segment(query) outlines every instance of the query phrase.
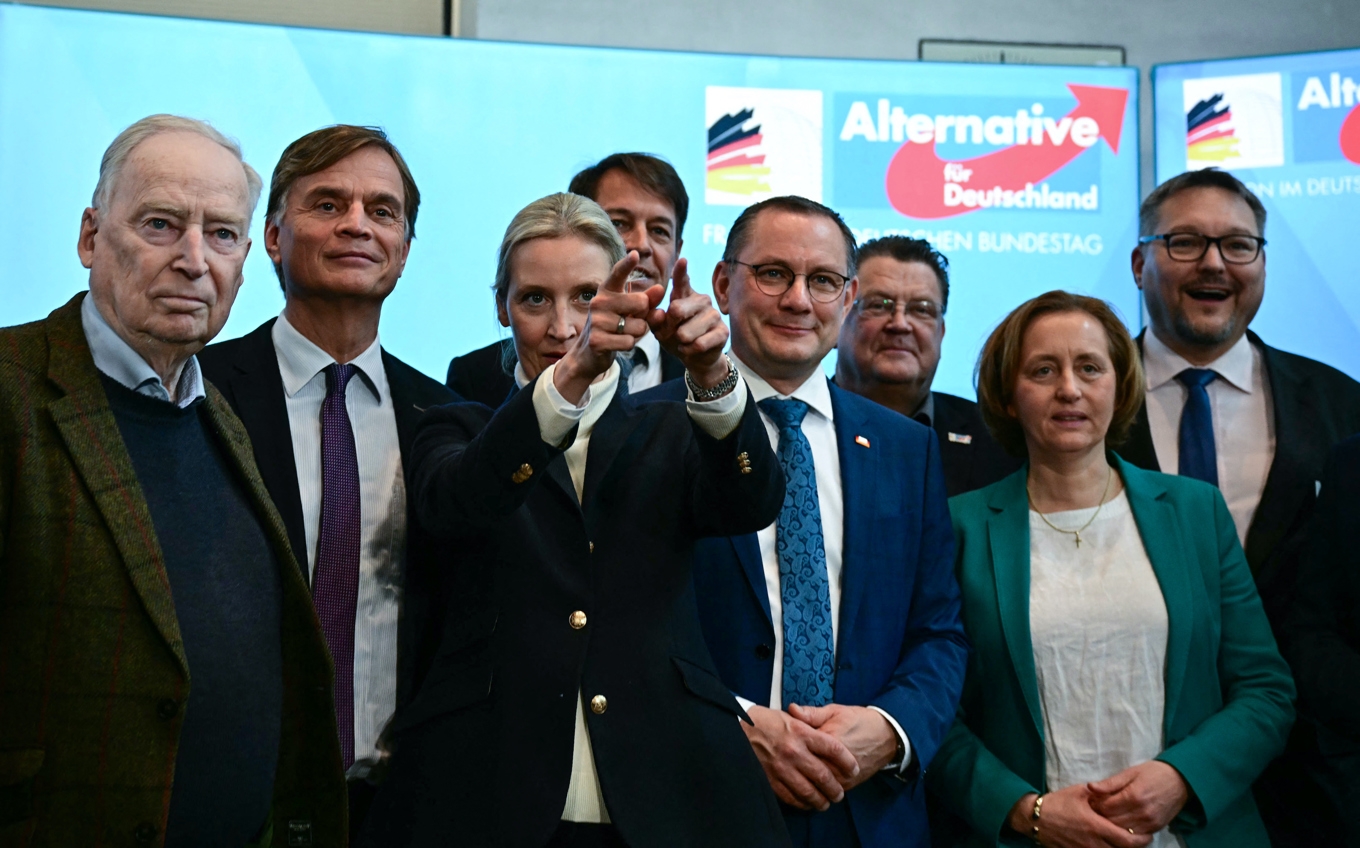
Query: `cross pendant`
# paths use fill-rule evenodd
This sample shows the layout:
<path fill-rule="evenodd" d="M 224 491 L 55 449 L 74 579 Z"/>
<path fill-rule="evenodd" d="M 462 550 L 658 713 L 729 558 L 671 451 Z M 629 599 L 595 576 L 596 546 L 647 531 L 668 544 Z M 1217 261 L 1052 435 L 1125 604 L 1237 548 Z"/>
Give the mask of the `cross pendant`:
<path fill-rule="evenodd" d="M 1078 549 L 1081 544 L 1081 540 L 1080 533 L 1076 531 L 1075 536 L 1075 543 Z"/>

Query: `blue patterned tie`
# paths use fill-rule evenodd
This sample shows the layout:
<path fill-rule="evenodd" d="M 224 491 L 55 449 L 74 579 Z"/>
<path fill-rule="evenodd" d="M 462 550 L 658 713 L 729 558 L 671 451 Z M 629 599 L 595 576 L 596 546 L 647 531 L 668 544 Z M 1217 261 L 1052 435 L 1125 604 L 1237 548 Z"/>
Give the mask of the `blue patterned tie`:
<path fill-rule="evenodd" d="M 800 426 L 809 408 L 804 401 L 769 398 L 757 404 L 779 429 L 778 457 L 786 478 L 786 494 L 777 523 L 777 549 L 779 564 L 784 638 L 781 698 L 785 710 L 792 703 L 809 706 L 822 706 L 832 702 L 834 677 L 834 649 L 828 577 L 815 469 L 810 445 Z"/>
<path fill-rule="evenodd" d="M 1186 387 L 1188 393 L 1181 417 L 1179 432 L 1179 474 L 1201 480 L 1218 486 L 1218 474 L 1211 406 L 1206 387 L 1218 376 L 1213 370 L 1190 368 L 1179 373 L 1175 378 Z"/>

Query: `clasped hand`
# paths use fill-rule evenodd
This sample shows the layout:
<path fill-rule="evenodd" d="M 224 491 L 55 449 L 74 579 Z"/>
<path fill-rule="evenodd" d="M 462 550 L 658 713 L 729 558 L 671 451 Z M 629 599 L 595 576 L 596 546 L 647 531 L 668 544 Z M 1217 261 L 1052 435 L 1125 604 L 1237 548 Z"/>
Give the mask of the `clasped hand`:
<path fill-rule="evenodd" d="M 833 704 L 822 707 L 802 707 L 795 704 L 786 712 L 755 706 L 747 711 L 754 725 L 741 724 L 779 800 L 796 808 L 823 811 L 842 800 L 846 792 L 873 776 L 891 761 L 898 747 L 895 733 L 882 714 L 868 708 Z"/>
<path fill-rule="evenodd" d="M 1074 785 L 1046 794 L 1038 823 L 1040 844 L 1057 848 L 1141 848 L 1151 843 L 1154 834 L 1166 828 L 1188 801 L 1190 789 L 1174 767 L 1160 761 L 1152 760 L 1129 768 L 1101 781 Z M 1032 813 L 1036 796 L 1032 792 L 1017 801 L 1008 818 L 1008 824 L 1016 831 L 1029 835 L 1034 824 Z"/>
<path fill-rule="evenodd" d="M 584 327 L 555 370 L 553 383 L 565 399 L 577 404 L 591 383 L 612 366 L 616 353 L 631 351 L 650 328 L 662 345 L 681 360 L 696 383 L 704 387 L 716 385 L 727 375 L 727 367 L 721 355 L 728 338 L 728 330 L 708 296 L 692 291 L 685 259 L 676 262 L 671 298 L 666 310 L 658 309 L 666 288 L 661 283 L 637 292 L 628 290 L 628 281 L 639 260 L 637 252 L 632 251 L 615 264 L 605 282 L 596 292 L 591 302 Z"/>

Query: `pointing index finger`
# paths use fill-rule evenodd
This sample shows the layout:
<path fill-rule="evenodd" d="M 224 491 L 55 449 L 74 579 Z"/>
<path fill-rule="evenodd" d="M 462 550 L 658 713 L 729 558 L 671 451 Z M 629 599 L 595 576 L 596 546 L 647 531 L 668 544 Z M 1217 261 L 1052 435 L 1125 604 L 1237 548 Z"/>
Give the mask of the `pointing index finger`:
<path fill-rule="evenodd" d="M 694 293 L 688 272 L 687 259 L 681 257 L 675 264 L 672 276 L 671 302 L 690 296 Z"/>
<path fill-rule="evenodd" d="M 619 293 L 627 292 L 627 283 L 632 272 L 640 262 L 637 251 L 630 251 L 614 265 L 601 290 Z"/>

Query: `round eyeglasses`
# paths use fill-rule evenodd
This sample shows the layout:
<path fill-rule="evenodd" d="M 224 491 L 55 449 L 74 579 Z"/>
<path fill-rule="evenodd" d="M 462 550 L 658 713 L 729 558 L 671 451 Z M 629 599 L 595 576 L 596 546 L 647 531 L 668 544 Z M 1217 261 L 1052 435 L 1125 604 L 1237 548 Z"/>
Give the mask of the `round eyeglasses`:
<path fill-rule="evenodd" d="M 817 270 L 802 274 L 797 274 L 784 265 L 776 263 L 766 263 L 754 265 L 736 260 L 730 260 L 734 264 L 750 268 L 757 287 L 762 293 L 775 297 L 781 296 L 791 288 L 799 276 L 804 278 L 809 295 L 813 300 L 824 303 L 834 302 L 842 294 L 848 281 L 847 276 L 828 270 Z"/>

